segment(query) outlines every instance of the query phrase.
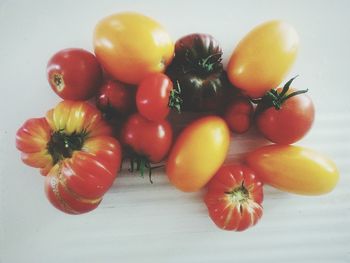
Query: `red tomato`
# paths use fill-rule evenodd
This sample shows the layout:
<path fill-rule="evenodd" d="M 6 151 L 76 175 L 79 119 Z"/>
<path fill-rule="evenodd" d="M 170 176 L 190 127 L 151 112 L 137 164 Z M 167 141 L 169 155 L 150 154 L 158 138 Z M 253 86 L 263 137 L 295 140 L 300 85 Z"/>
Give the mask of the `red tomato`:
<path fill-rule="evenodd" d="M 71 48 L 69 49 L 65 49 L 58 52 L 52 56 L 47 65 L 47 77 L 50 85 L 54 92 L 63 99 L 74 100 L 86 100 L 92 97 L 96 94 L 102 79 L 102 70 L 95 56 L 91 53 L 85 50 L 76 48 Z"/>
<path fill-rule="evenodd" d="M 35 118 L 27 120 L 16 133 L 16 146 L 21 152 L 21 156 L 24 163 L 30 166 L 38 168 L 45 177 L 45 190 L 48 198 L 55 207 L 66 213 L 75 214 L 85 213 L 94 209 L 99 205 L 105 192 L 111 187 L 118 171 L 121 160 L 121 151 L 120 144 L 111 135 L 111 129 L 103 120 L 99 111 L 86 102 L 63 101 L 54 108 L 47 112 L 46 118 Z"/>
<path fill-rule="evenodd" d="M 163 160 L 168 152 L 172 142 L 172 129 L 170 124 L 165 120 L 157 122 L 150 121 L 145 118 L 139 114 L 135 113 L 128 118 L 122 129 L 121 136 L 121 140 L 123 144 L 130 147 L 133 152 L 140 156 L 146 157 L 151 163 L 157 163 Z"/>
<path fill-rule="evenodd" d="M 230 103 L 225 112 L 224 117 L 225 120 L 229 127 L 231 131 L 238 133 L 243 133 L 247 131 L 251 125 L 251 123 L 253 112 L 253 107 L 251 103 L 248 98 L 242 97 L 235 97 Z"/>
<path fill-rule="evenodd" d="M 266 138 L 275 143 L 284 144 L 291 144 L 303 138 L 312 126 L 314 119 L 315 112 L 313 103 L 310 97 L 304 93 L 302 93 L 307 91 L 297 91 L 294 89 L 289 89 L 289 85 L 293 79 L 287 83 L 283 89 L 274 90 L 276 99 L 273 103 L 270 99 L 270 96 L 264 97 L 259 105 L 258 105 L 256 113 L 256 121 L 258 129 Z M 293 96 L 292 94 L 298 94 Z M 267 98 L 267 101 L 263 101 Z"/>
<path fill-rule="evenodd" d="M 263 200 L 263 185 L 256 176 L 253 171 L 244 165 L 232 164 L 228 165 L 222 166 L 208 184 L 208 190 L 205 196 L 204 200 L 208 209 L 209 214 L 211 218 L 218 227 L 227 230 L 242 231 L 256 224 L 261 217 L 263 212 L 263 209 L 261 205 Z"/>
<path fill-rule="evenodd" d="M 131 112 L 135 109 L 135 89 L 130 86 L 117 81 L 111 80 L 107 80 L 101 87 L 97 95 L 96 102 L 97 107 L 110 118 L 117 114 L 124 115 Z"/>
<path fill-rule="evenodd" d="M 161 73 L 154 73 L 149 75 L 142 81 L 138 87 L 136 95 L 136 102 L 137 108 L 140 114 L 146 118 L 153 121 L 158 121 L 162 120 L 166 118 L 170 110 L 169 105 L 169 100 L 171 93 L 173 89 L 173 85 L 171 81 L 165 74 Z"/>

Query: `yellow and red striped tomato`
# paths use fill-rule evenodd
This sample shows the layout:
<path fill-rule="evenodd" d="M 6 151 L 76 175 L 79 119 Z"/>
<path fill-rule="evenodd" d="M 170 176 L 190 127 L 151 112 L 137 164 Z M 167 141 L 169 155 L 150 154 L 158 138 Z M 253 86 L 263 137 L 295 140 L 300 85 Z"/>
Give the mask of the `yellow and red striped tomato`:
<path fill-rule="evenodd" d="M 227 230 L 242 231 L 256 224 L 262 216 L 263 212 L 262 204 L 263 198 L 263 185 L 252 170 L 243 165 L 237 164 L 223 165 L 208 184 L 208 189 L 204 199 L 206 205 L 208 209 L 209 215 L 215 224 L 220 228 Z"/>
<path fill-rule="evenodd" d="M 259 178 L 265 183 L 284 191 L 305 195 L 318 195 L 325 194 L 333 190 L 339 179 L 339 173 L 335 163 L 323 155 L 310 149 L 297 146 L 287 145 L 268 145 L 257 149 L 247 154 L 246 161 L 249 167 L 254 170 Z"/>
<path fill-rule="evenodd" d="M 103 120 L 99 111 L 87 102 L 63 101 L 54 108 L 47 112 L 46 118 L 28 119 L 17 132 L 16 145 L 21 152 L 22 161 L 30 166 L 38 168 L 45 177 L 45 190 L 48 198 L 55 207 L 66 213 L 78 214 L 90 211 L 97 207 L 106 191 L 110 188 L 117 174 L 121 160 L 121 149 L 119 143 L 111 135 L 111 129 Z"/>

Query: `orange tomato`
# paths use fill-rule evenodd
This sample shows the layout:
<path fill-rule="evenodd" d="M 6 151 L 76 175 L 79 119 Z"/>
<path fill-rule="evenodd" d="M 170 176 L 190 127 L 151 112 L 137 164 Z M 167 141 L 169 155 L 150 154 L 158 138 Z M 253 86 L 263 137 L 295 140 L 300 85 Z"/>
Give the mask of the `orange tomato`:
<path fill-rule="evenodd" d="M 107 72 L 112 75 L 116 79 L 129 84 L 138 84 L 147 74 L 155 72 L 163 72 L 172 59 L 174 51 L 174 45 L 169 35 L 166 31 L 159 23 L 148 17 L 141 14 L 129 12 L 114 14 L 103 19 L 97 24 L 94 33 L 94 50 L 97 58 Z"/>
<path fill-rule="evenodd" d="M 278 86 L 283 80 L 293 64 L 297 55 L 299 44 L 299 38 L 297 33 L 292 26 L 282 21 L 274 20 L 262 24 L 255 28 L 250 32 L 241 40 L 231 56 L 228 64 L 227 71 L 229 79 L 232 84 L 240 89 L 247 95 L 254 98 L 261 97 L 269 90 Z"/>
<path fill-rule="evenodd" d="M 297 146 L 287 145 L 267 145 L 247 154 L 246 160 L 247 164 L 256 172 L 258 177 L 265 183 L 284 191 L 298 194 L 309 195 L 320 195 L 330 192 L 336 185 L 339 179 L 339 173 L 334 162 L 321 154 L 310 149 Z"/>
<path fill-rule="evenodd" d="M 207 116 L 195 121 L 191 124 L 180 134 L 171 151 L 166 166 L 166 173 L 171 183 L 180 190 L 187 192 L 192 192 L 197 191 L 203 187 L 212 178 L 224 161 L 229 147 L 230 139 L 230 132 L 224 120 L 219 117 L 213 116 Z"/>

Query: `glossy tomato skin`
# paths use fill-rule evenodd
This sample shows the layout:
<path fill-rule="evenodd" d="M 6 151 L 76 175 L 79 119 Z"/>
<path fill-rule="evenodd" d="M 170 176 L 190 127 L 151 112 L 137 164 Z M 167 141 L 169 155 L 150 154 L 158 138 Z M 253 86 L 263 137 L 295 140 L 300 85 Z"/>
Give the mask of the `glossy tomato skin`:
<path fill-rule="evenodd" d="M 173 135 L 172 128 L 168 121 L 164 120 L 157 122 L 150 121 L 148 120 L 138 113 L 135 113 L 128 118 L 123 127 L 121 133 L 121 141 L 125 146 L 130 147 L 132 151 L 138 155 L 146 157 L 151 163 L 157 163 L 163 160 L 166 156 L 169 150 L 172 143 L 172 137 Z"/>
<path fill-rule="evenodd" d="M 205 203 L 208 209 L 209 214 L 214 223 L 220 228 L 226 230 L 242 231 L 256 224 L 262 216 L 263 212 L 262 204 L 263 200 L 263 185 L 262 183 L 251 169 L 241 164 L 231 164 L 222 166 L 208 184 L 207 192 L 204 198 Z"/>
<path fill-rule="evenodd" d="M 68 48 L 60 51 L 54 54 L 50 59 L 47 65 L 47 78 L 51 87 L 55 93 L 63 99 L 70 100 L 88 100 L 96 94 L 102 80 L 102 70 L 99 63 L 93 54 L 83 49 L 73 48 Z"/>
<path fill-rule="evenodd" d="M 177 188 L 185 192 L 192 192 L 197 191 L 206 185 L 206 184 L 221 166 L 226 157 L 230 142 L 230 132 L 225 122 L 222 118 L 215 116 L 208 116 L 198 119 L 192 123 L 183 130 L 175 142 L 170 152 L 166 165 L 166 173 L 171 183 Z"/>
<path fill-rule="evenodd" d="M 174 51 L 174 45 L 169 35 L 166 31 L 159 23 L 148 17 L 141 14 L 130 12 L 124 12 L 111 15 L 101 20 L 95 27 L 93 44 L 95 53 L 98 59 L 106 71 L 116 79 L 129 84 L 137 84 L 149 74 L 155 72 L 163 72 L 172 59 Z"/>
<path fill-rule="evenodd" d="M 39 168 L 45 177 L 45 191 L 50 202 L 61 211 L 71 214 L 81 214 L 95 209 L 101 201 L 104 194 L 111 186 L 117 174 L 121 160 L 121 148 L 118 141 L 111 137 L 111 129 L 102 119 L 100 112 L 91 105 L 85 102 L 63 101 L 47 112 L 46 118 L 31 119 L 25 122 L 16 135 L 16 146 L 21 152 L 22 160 L 28 165 Z"/>
<path fill-rule="evenodd" d="M 245 133 L 250 127 L 252 122 L 254 109 L 251 103 L 248 98 L 244 97 L 236 97 L 230 101 L 224 114 L 224 118 L 231 131 L 237 133 Z"/>
<path fill-rule="evenodd" d="M 96 105 L 102 112 L 111 117 L 115 115 L 125 115 L 132 112 L 136 109 L 135 100 L 135 96 L 136 92 L 135 88 L 117 81 L 113 80 L 106 80 L 104 84 L 100 88 L 98 93 L 96 97 Z"/>
<path fill-rule="evenodd" d="M 218 42 L 213 36 L 206 34 L 194 33 L 183 37 L 176 41 L 175 46 L 175 56 L 173 62 L 168 66 L 167 73 L 171 78 L 175 86 L 178 83 L 181 89 L 181 98 L 183 102 L 180 108 L 184 111 L 202 112 L 213 111 L 219 111 L 223 105 L 228 91 L 231 88 L 222 64 L 222 50 Z"/>
<path fill-rule="evenodd" d="M 173 87 L 172 81 L 163 73 L 154 73 L 149 75 L 143 80 L 142 80 L 137 89 L 136 98 L 136 102 L 137 108 L 140 114 L 149 120 L 154 121 L 159 121 L 165 119 L 169 113 L 170 109 L 168 105 L 169 101 L 170 94 Z"/>
<path fill-rule="evenodd" d="M 280 109 L 276 109 L 274 106 L 260 111 L 257 107 L 256 122 L 259 131 L 269 140 L 275 143 L 284 144 L 291 144 L 303 138 L 311 128 L 314 121 L 315 111 L 314 105 L 310 97 L 304 93 L 289 98 L 283 102 Z M 297 91 L 293 89 L 289 89 L 287 94 Z"/>
<path fill-rule="evenodd" d="M 227 71 L 230 82 L 236 87 L 240 89 L 247 95 L 254 98 L 262 97 L 267 91 L 278 86 L 283 80 L 291 68 L 297 56 L 299 45 L 299 38 L 297 33 L 293 27 L 284 21 L 276 20 L 272 20 L 264 23 L 256 27 L 241 40 L 233 52 L 228 64 Z"/>
<path fill-rule="evenodd" d="M 325 194 L 333 190 L 339 179 L 339 172 L 334 162 L 325 156 L 317 152 L 310 149 L 297 146 L 287 145 L 268 145 L 257 149 L 247 154 L 246 159 L 248 166 L 255 171 L 261 180 L 265 183 L 284 191 L 297 194 L 306 195 L 318 195 Z"/>

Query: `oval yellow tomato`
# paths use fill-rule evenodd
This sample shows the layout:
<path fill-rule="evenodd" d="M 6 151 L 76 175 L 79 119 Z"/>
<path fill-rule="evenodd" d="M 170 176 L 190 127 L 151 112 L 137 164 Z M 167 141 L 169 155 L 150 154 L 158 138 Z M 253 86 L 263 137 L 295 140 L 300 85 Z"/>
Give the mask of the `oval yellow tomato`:
<path fill-rule="evenodd" d="M 297 33 L 292 26 L 282 21 L 274 20 L 262 24 L 251 31 L 241 40 L 231 56 L 228 64 L 227 71 L 229 79 L 232 84 L 240 89 L 247 95 L 254 98 L 261 97 L 269 90 L 278 86 L 283 80 L 293 64 L 296 58 L 299 45 L 299 38 Z"/>
<path fill-rule="evenodd" d="M 166 166 L 166 173 L 171 183 L 180 190 L 187 192 L 193 192 L 198 190 L 204 186 L 212 177 L 220 167 L 224 161 L 229 147 L 230 139 L 230 132 L 224 120 L 219 117 L 213 116 L 207 116 L 195 121 L 187 127 L 184 130 L 179 136 L 170 153 Z"/>
<path fill-rule="evenodd" d="M 247 164 L 255 171 L 260 179 L 265 183 L 284 191 L 305 195 L 320 195 L 330 192 L 336 185 L 339 179 L 339 173 L 334 162 L 321 154 L 310 149 L 297 146 L 287 145 L 267 145 L 247 154 L 246 159 Z"/>
<path fill-rule="evenodd" d="M 97 58 L 107 72 L 112 75 L 116 79 L 129 84 L 138 84 L 147 74 L 155 72 L 163 72 L 172 59 L 174 51 L 174 45 L 169 35 L 166 31 L 159 23 L 148 17 L 141 14 L 129 12 L 114 14 L 103 19 L 97 24 L 94 33 L 94 50 Z"/>

